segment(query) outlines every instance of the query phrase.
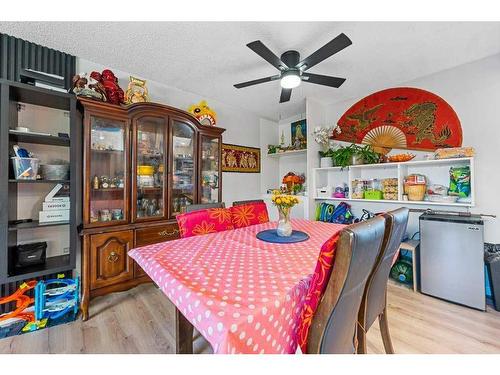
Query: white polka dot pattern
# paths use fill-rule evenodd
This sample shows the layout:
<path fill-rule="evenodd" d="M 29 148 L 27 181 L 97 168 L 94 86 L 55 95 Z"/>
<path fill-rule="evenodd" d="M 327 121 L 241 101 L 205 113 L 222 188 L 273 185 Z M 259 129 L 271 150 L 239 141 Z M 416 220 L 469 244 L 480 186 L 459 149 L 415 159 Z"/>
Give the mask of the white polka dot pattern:
<path fill-rule="evenodd" d="M 342 229 L 343 225 L 295 219 L 291 221 L 294 229 L 305 231 L 311 237 L 308 241 L 292 244 L 274 244 L 261 241 L 255 237 L 258 232 L 276 227 L 275 222 L 155 244 L 131 250 L 128 254 L 137 262 L 193 325 L 210 342 L 216 353 L 295 353 L 297 347 L 296 332 L 303 303 L 321 246 L 331 236 Z"/>

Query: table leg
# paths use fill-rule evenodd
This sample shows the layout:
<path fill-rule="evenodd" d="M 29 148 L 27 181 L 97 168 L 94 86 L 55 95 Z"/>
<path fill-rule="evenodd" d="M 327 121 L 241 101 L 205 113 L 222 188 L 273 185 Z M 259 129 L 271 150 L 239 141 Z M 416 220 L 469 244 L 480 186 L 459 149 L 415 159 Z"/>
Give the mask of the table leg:
<path fill-rule="evenodd" d="M 175 310 L 175 354 L 193 354 L 193 326 L 183 315 L 176 307 Z"/>

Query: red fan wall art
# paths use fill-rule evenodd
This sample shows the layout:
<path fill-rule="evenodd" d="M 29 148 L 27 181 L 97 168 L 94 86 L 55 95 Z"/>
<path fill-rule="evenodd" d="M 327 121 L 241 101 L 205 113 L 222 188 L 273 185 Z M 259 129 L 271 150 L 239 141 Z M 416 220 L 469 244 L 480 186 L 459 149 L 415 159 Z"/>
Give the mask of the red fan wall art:
<path fill-rule="evenodd" d="M 338 125 L 341 130 L 341 134 L 334 134 L 334 139 L 348 142 L 368 144 L 372 145 L 377 152 L 388 153 L 392 148 L 418 150 L 433 150 L 446 147 L 460 147 L 462 143 L 462 129 L 457 115 L 451 106 L 439 96 L 425 90 L 414 88 L 403 87 L 383 90 L 372 94 L 359 101 L 349 108 L 339 120 Z"/>

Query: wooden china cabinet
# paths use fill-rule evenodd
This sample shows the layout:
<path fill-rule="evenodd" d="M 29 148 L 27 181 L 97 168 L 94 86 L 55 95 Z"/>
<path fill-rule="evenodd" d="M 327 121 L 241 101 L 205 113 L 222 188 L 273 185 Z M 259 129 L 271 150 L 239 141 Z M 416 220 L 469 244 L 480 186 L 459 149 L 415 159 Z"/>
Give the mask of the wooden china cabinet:
<path fill-rule="evenodd" d="M 155 103 L 138 103 L 127 107 L 108 104 L 88 99 L 79 99 L 83 114 L 84 144 L 84 184 L 83 207 L 82 302 L 83 319 L 88 319 L 88 305 L 91 298 L 112 292 L 125 290 L 150 280 L 144 272 L 126 253 L 132 248 L 180 238 L 175 216 L 184 211 L 186 206 L 191 204 L 217 202 L 221 201 L 221 146 L 224 129 L 202 125 L 188 113 L 178 109 Z"/>

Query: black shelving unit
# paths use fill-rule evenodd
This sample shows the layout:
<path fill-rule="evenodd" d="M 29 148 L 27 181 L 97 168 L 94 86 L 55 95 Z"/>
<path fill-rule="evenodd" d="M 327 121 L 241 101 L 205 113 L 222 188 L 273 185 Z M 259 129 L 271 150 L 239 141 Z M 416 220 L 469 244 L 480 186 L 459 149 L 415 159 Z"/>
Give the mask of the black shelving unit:
<path fill-rule="evenodd" d="M 13 179 L 9 179 L 8 183 L 19 183 L 17 184 L 24 183 L 29 183 L 48 184 L 58 184 L 56 183 L 66 184 L 70 183 L 70 180 L 42 180 L 44 179 L 36 180 L 28 180 L 18 179 L 20 180 Z"/>
<path fill-rule="evenodd" d="M 74 95 L 41 88 L 25 84 L 0 79 L 0 284 L 12 283 L 59 273 L 66 273 L 75 269 L 76 261 L 76 256 L 81 247 L 78 228 L 81 224 L 82 184 L 82 132 L 80 124 L 80 114 L 77 110 L 77 101 Z M 70 165 L 70 180 L 15 180 L 9 173 L 11 169 L 10 152 L 12 145 L 17 143 L 49 145 L 55 147 L 69 147 Z M 37 219 L 26 223 L 12 224 L 12 221 L 18 219 L 17 214 L 18 197 L 18 188 L 25 184 L 56 184 L 59 183 L 70 184 L 70 221 L 39 223 Z M 20 272 L 9 268 L 9 257 L 10 249 L 18 244 L 18 234 L 22 231 L 30 231 L 38 228 L 56 226 L 69 226 L 69 254 L 48 257 L 44 265 L 24 269 Z M 13 131 L 17 124 L 17 108 L 19 102 L 66 111 L 69 113 L 69 138 L 50 135 L 22 133 Z M 42 125 L 36 127 L 42 130 Z"/>
<path fill-rule="evenodd" d="M 59 146 L 63 146 L 70 147 L 70 139 L 65 137 L 60 137 L 51 135 L 49 136 L 47 135 L 33 134 L 17 132 L 10 130 L 9 135 L 10 140 L 17 142 L 37 144 L 41 144 Z"/>

